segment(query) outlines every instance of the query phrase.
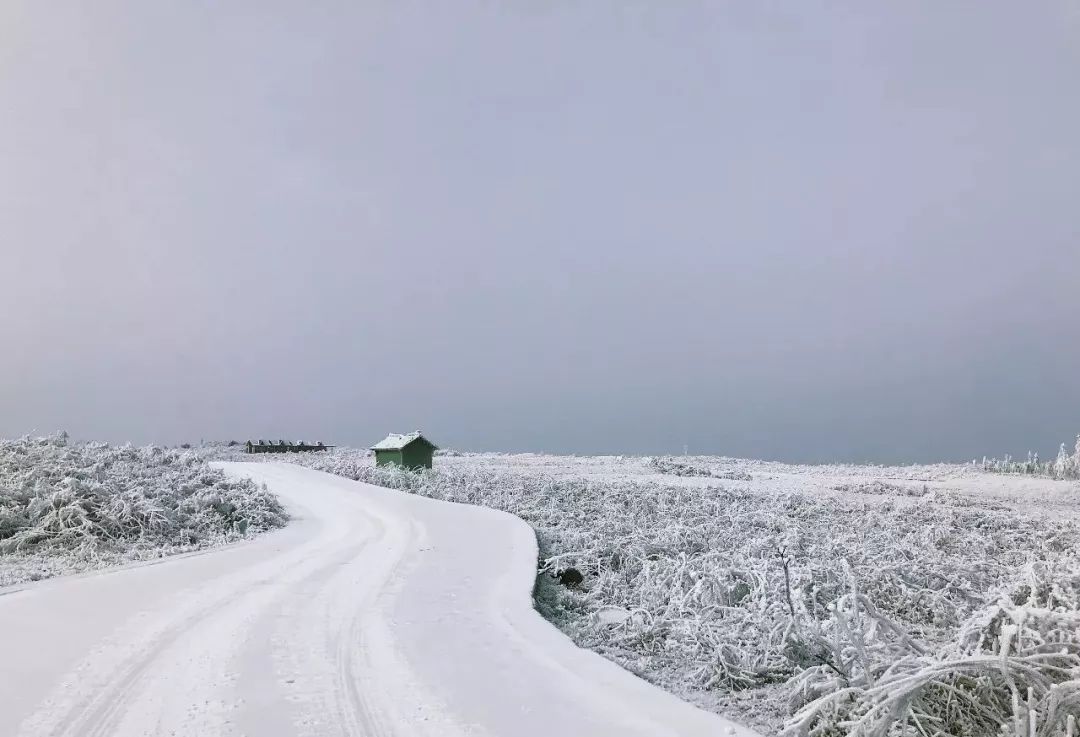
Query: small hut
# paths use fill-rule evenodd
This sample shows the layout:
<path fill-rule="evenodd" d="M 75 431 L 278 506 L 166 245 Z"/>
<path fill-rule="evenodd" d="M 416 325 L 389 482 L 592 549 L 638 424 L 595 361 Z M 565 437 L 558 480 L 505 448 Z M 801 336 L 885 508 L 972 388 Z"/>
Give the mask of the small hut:
<path fill-rule="evenodd" d="M 433 462 L 433 454 L 438 448 L 423 436 L 420 431 L 404 434 L 391 434 L 371 448 L 375 453 L 377 466 L 388 465 L 396 465 L 403 468 L 413 469 L 420 468 L 432 468 Z"/>

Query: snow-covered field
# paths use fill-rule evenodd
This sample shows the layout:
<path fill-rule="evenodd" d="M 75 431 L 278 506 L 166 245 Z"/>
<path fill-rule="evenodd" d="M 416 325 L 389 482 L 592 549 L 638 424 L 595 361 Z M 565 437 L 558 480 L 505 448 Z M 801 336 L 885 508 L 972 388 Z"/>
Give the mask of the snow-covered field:
<path fill-rule="evenodd" d="M 727 733 L 727 725 L 641 684 L 604 661 L 566 645 L 533 614 L 527 591 L 538 554 L 534 606 L 576 642 L 687 700 L 768 734 L 1064 737 L 1080 709 L 1080 489 L 1068 453 L 1054 465 L 802 466 L 712 457 L 592 457 L 443 453 L 430 473 L 375 468 L 367 451 L 258 457 L 224 475 L 205 460 L 245 457 L 225 447 L 195 452 L 68 444 L 61 437 L 0 443 L 0 585 L 204 548 L 283 524 L 285 513 L 272 494 L 242 477 L 253 475 L 281 494 L 300 518 L 286 529 L 206 555 L 173 558 L 165 565 L 0 588 L 0 632 L 6 632 L 2 734 L 140 734 L 165 724 L 180 734 L 344 734 L 368 731 L 417 734 L 589 733 Z M 518 516 L 535 529 L 539 550 L 525 527 L 463 507 L 435 505 L 417 496 L 495 508 Z M 412 493 L 399 495 L 293 468 L 282 460 Z M 501 683 L 497 708 L 476 695 Z M 80 628 L 64 628 L 71 611 L 79 611 Z"/>
<path fill-rule="evenodd" d="M 227 478 L 194 453 L 153 447 L 140 448 L 71 443 L 63 434 L 50 437 L 0 441 L 0 586 L 62 574 L 193 551 L 238 540 L 286 524 L 286 514 L 276 499 L 250 481 Z"/>
<path fill-rule="evenodd" d="M 437 457 L 435 471 L 420 474 L 376 469 L 365 451 L 343 451 L 287 458 L 326 471 L 445 500 L 489 506 L 518 515 L 536 529 L 541 547 L 540 610 L 579 643 L 683 697 L 773 735 L 786 727 L 791 734 L 1000 734 L 1028 735 L 1028 723 L 1037 722 L 1040 735 L 1066 734 L 1069 716 L 1080 712 L 1080 526 L 1080 486 L 1076 481 L 987 473 L 981 467 L 950 465 L 900 467 L 802 466 L 711 457 L 643 458 L 449 453 Z M 552 576 L 573 568 L 583 576 L 579 585 L 559 586 Z"/>
<path fill-rule="evenodd" d="M 281 463 L 227 464 L 224 469 L 233 478 L 253 477 L 283 499 L 294 520 L 289 526 L 243 543 L 162 562 L 31 583 L 0 590 L 0 735 L 22 737 L 241 737 L 553 737 L 756 737 L 752 733 L 678 699 L 574 644 L 534 612 L 531 596 L 537 552 L 535 534 L 515 517 L 476 507 L 441 503 Z"/>

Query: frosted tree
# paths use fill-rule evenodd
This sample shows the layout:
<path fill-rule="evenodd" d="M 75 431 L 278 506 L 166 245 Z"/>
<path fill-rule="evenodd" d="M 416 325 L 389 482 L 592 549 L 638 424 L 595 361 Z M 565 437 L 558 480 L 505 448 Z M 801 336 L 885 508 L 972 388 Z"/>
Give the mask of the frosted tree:
<path fill-rule="evenodd" d="M 1066 447 L 1065 443 L 1061 443 L 1057 457 L 1052 466 L 1052 475 L 1056 478 L 1066 478 L 1069 468 L 1071 459 Z"/>

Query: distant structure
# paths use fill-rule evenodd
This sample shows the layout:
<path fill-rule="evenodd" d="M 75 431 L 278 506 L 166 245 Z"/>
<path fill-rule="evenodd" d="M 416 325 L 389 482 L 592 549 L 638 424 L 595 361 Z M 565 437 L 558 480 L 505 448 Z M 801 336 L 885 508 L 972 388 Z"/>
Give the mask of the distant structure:
<path fill-rule="evenodd" d="M 432 468 L 434 451 L 439 448 L 422 436 L 420 430 L 405 434 L 391 434 L 370 449 L 374 451 L 377 466 L 388 465 L 396 465 L 403 468 L 413 469 L 420 468 Z"/>
<path fill-rule="evenodd" d="M 307 444 L 302 441 L 297 443 L 287 442 L 281 439 L 277 444 L 273 441 L 267 442 L 261 439 L 256 444 L 249 439 L 245 444 L 245 452 L 249 454 L 275 453 L 316 452 L 325 451 L 335 446 L 328 446 L 321 442 L 313 445 Z"/>

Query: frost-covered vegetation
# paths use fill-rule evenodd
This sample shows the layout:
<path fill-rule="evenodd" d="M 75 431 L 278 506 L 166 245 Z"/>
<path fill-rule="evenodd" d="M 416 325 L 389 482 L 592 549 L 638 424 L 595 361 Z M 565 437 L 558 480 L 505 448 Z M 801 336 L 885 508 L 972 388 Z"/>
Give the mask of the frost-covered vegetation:
<path fill-rule="evenodd" d="M 928 488 L 925 484 L 921 487 L 915 487 L 900 485 L 879 480 L 874 480 L 867 482 L 853 482 L 839 484 L 832 488 L 837 491 L 862 494 L 913 496 L 922 496 L 928 493 Z"/>
<path fill-rule="evenodd" d="M 490 506 L 516 514 L 535 526 L 542 551 L 538 607 L 581 644 L 686 697 L 736 717 L 765 732 L 828 737 L 843 735 L 1065 735 L 1080 703 L 1080 529 L 1069 516 L 1020 514 L 1023 503 L 998 496 L 989 504 L 964 491 L 994 478 L 970 467 L 852 468 L 737 464 L 729 460 L 596 461 L 606 473 L 589 477 L 583 459 L 565 459 L 573 474 L 538 473 L 558 467 L 551 457 L 444 458 L 433 471 L 413 472 L 374 467 L 366 453 L 340 453 L 286 459 L 356 479 L 439 499 Z M 1074 507 L 1080 493 L 1066 486 L 1055 500 Z M 552 576 L 572 568 L 583 576 L 561 577 L 570 587 L 554 585 Z"/>
<path fill-rule="evenodd" d="M 114 447 L 102 444 L 73 444 L 63 434 L 51 437 L 0 441 L 0 586 L 80 570 L 194 550 L 235 540 L 285 524 L 287 515 L 275 497 L 250 481 L 229 479 L 194 453 L 153 447 Z"/>
<path fill-rule="evenodd" d="M 1001 473 L 1022 474 L 1044 476 L 1057 479 L 1080 479 L 1080 435 L 1078 435 L 1072 453 L 1063 442 L 1054 461 L 1041 461 L 1037 452 L 1029 452 L 1026 460 L 1022 461 L 1017 460 L 1007 455 L 1003 459 L 991 458 L 984 458 L 981 465 L 983 470 Z"/>
<path fill-rule="evenodd" d="M 705 466 L 690 464 L 666 457 L 656 457 L 649 460 L 649 467 L 660 473 L 683 477 L 695 477 L 714 478 L 724 480 L 738 480 L 747 481 L 752 480 L 751 475 L 743 472 L 733 471 L 719 471 Z"/>

